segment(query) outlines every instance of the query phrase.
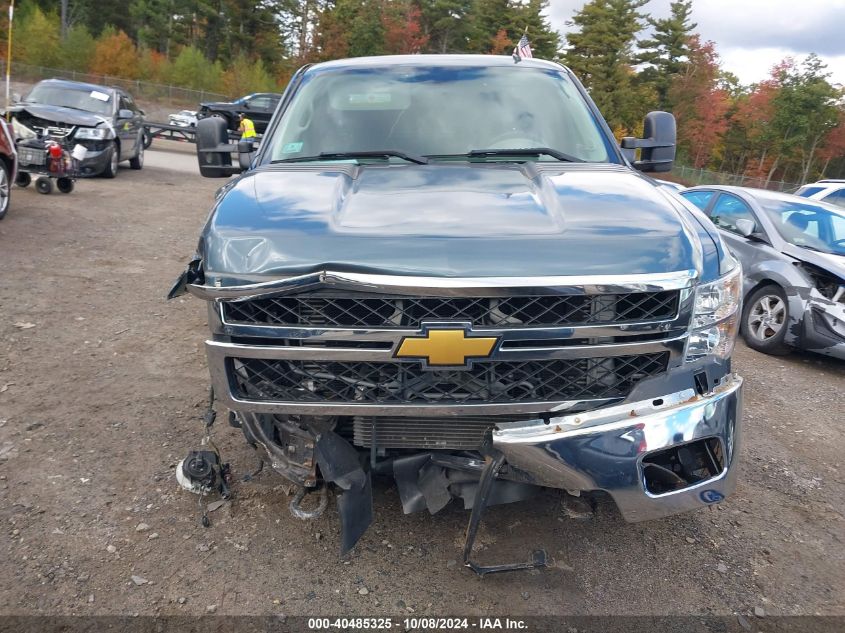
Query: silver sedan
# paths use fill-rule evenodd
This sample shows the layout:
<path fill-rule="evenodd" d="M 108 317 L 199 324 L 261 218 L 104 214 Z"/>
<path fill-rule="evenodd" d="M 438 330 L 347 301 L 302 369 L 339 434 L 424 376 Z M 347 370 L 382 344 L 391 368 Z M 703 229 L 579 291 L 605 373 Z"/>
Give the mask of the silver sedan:
<path fill-rule="evenodd" d="M 769 354 L 786 354 L 794 347 L 845 359 L 845 209 L 792 195 L 756 189 L 724 186 L 701 186 L 682 191 L 680 195 L 703 211 L 718 228 L 727 246 L 743 264 L 745 302 L 742 315 L 741 330 L 750 347 Z"/>

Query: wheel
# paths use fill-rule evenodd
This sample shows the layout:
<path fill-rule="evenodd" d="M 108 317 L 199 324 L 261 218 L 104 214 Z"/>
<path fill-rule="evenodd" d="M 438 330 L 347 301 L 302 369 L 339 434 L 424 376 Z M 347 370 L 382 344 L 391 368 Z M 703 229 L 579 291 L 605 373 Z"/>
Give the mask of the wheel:
<path fill-rule="evenodd" d="M 143 135 L 143 145 L 144 149 L 149 149 L 153 140 L 153 138 L 149 131 L 145 129 Z"/>
<path fill-rule="evenodd" d="M 4 161 L 0 161 L 0 221 L 4 218 L 9 208 L 10 202 L 10 193 L 11 189 L 8 168 Z"/>
<path fill-rule="evenodd" d="M 53 186 L 52 182 L 49 178 L 45 177 L 40 177 L 35 181 L 35 186 L 38 193 L 46 195 L 51 194 L 53 190 Z"/>
<path fill-rule="evenodd" d="M 136 156 L 130 159 L 129 163 L 131 169 L 136 170 L 142 169 L 144 161 L 144 150 L 143 137 L 139 138 L 138 149 Z"/>
<path fill-rule="evenodd" d="M 786 355 L 792 350 L 784 341 L 789 325 L 789 308 L 785 293 L 779 286 L 772 284 L 758 289 L 748 297 L 743 311 L 742 330 L 745 339 L 749 347 L 767 354 L 776 355 Z"/>
<path fill-rule="evenodd" d="M 105 169 L 102 173 L 102 176 L 106 178 L 115 178 L 118 172 L 119 156 L 119 146 L 115 141 L 110 150 L 109 161 Z"/>
<path fill-rule="evenodd" d="M 20 187 L 24 188 L 30 185 L 32 180 L 31 175 L 27 172 L 19 172 L 16 179 L 15 184 Z"/>
<path fill-rule="evenodd" d="M 57 179 L 56 184 L 57 188 L 61 193 L 66 194 L 71 193 L 74 189 L 75 185 L 73 179 L 66 177 L 62 177 Z"/>

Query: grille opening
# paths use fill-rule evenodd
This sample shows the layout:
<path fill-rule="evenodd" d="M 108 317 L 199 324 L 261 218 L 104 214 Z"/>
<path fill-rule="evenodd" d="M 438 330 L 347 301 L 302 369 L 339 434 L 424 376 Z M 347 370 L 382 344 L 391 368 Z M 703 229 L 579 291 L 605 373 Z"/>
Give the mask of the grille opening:
<path fill-rule="evenodd" d="M 419 328 L 423 322 L 442 320 L 471 322 L 475 327 L 550 327 L 566 325 L 647 322 L 673 319 L 678 313 L 680 292 L 672 291 L 593 295 L 552 295 L 505 297 L 334 296 L 325 292 L 297 296 L 266 298 L 223 303 L 224 319 L 228 323 L 263 324 L 312 327 L 352 327 Z"/>
<path fill-rule="evenodd" d="M 724 463 L 722 444 L 717 438 L 708 438 L 648 454 L 643 460 L 643 477 L 646 490 L 652 494 L 661 494 L 685 488 L 717 476 L 723 471 Z"/>
<path fill-rule="evenodd" d="M 622 398 L 642 379 L 665 373 L 669 358 L 668 352 L 627 356 L 511 362 L 492 361 L 477 362 L 468 370 L 425 370 L 417 363 L 346 361 L 279 360 L 240 358 L 227 359 L 227 370 L 238 397 L 262 401 L 346 403 L 351 404 L 479 404 Z"/>

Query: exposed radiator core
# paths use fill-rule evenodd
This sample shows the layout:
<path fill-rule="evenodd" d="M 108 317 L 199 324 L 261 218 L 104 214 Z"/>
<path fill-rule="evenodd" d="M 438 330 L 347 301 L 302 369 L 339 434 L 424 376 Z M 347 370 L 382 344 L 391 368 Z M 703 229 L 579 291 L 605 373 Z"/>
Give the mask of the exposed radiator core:
<path fill-rule="evenodd" d="M 354 445 L 371 448 L 374 425 L 376 434 L 376 443 L 378 448 L 408 448 L 473 450 L 480 446 L 486 430 L 496 422 L 489 417 L 466 417 L 439 419 L 408 417 L 368 417 L 356 416 L 353 421 L 354 437 Z"/>

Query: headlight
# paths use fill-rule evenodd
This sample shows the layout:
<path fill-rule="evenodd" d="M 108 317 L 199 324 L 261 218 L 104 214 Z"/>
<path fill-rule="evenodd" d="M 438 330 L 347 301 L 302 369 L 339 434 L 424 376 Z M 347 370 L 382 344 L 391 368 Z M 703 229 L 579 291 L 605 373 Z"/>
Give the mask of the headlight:
<path fill-rule="evenodd" d="M 32 139 L 37 138 L 37 133 L 20 122 L 15 118 L 12 119 L 12 124 L 14 135 L 16 139 Z"/>
<path fill-rule="evenodd" d="M 729 357 L 733 349 L 738 328 L 742 286 L 742 275 L 741 268 L 739 263 L 731 272 L 714 282 L 700 285 L 696 290 L 695 304 L 686 351 L 686 361 L 692 361 L 710 355 L 723 359 Z"/>
<path fill-rule="evenodd" d="M 101 140 L 110 139 L 114 137 L 112 130 L 106 127 L 88 128 L 81 127 L 77 131 L 74 138 L 78 140 Z"/>

